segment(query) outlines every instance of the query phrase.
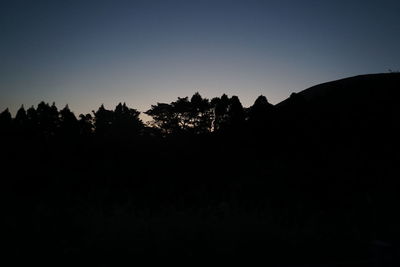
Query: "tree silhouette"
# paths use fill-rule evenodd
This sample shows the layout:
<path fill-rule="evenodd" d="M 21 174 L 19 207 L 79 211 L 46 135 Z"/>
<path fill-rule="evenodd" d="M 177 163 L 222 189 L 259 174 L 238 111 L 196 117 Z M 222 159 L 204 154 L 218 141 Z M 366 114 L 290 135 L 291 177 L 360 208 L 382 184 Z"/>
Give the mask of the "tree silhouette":
<path fill-rule="evenodd" d="M 214 131 L 219 132 L 233 132 L 238 130 L 242 128 L 245 121 L 245 113 L 244 109 L 237 96 L 232 96 L 230 99 L 227 95 L 223 94 L 220 98 L 216 98 L 212 99 L 211 103 L 213 107 L 214 111 L 214 121 L 213 125 Z"/>
<path fill-rule="evenodd" d="M 190 102 L 188 97 L 178 98 L 177 100 L 169 104 L 163 103 L 157 103 L 157 105 L 152 105 L 151 109 L 144 113 L 154 118 L 149 124 L 161 130 L 164 135 L 175 133 L 203 134 L 211 131 L 213 116 L 210 103 L 208 99 L 203 99 L 198 92 L 191 97 Z"/>
<path fill-rule="evenodd" d="M 5 135 L 9 133 L 11 129 L 12 121 L 12 117 L 7 107 L 3 112 L 0 113 L 0 135 Z"/>
<path fill-rule="evenodd" d="M 0 123 L 11 123 L 12 118 L 11 113 L 10 113 L 8 108 L 7 108 L 2 112 L 0 114 Z"/>
<path fill-rule="evenodd" d="M 160 129 L 163 135 L 174 133 L 179 131 L 179 119 L 176 114 L 173 106 L 169 104 L 165 103 L 157 103 L 156 105 L 152 105 L 150 109 L 144 113 L 154 118 L 149 122 L 150 126 Z"/>
<path fill-rule="evenodd" d="M 18 110 L 16 114 L 15 119 L 14 119 L 17 124 L 25 124 L 27 120 L 28 119 L 27 114 L 23 105 L 22 105 L 19 110 Z"/>
<path fill-rule="evenodd" d="M 104 105 L 101 105 L 95 113 L 93 110 L 94 116 L 94 126 L 96 135 L 104 137 L 126 138 L 136 136 L 140 134 L 144 127 L 143 123 L 139 117 L 140 113 L 139 111 L 127 107 L 126 104 L 119 103 L 116 107 L 114 111 L 105 109 Z"/>
<path fill-rule="evenodd" d="M 175 101 L 171 103 L 172 109 L 173 112 L 178 122 L 178 128 L 180 131 L 184 131 L 186 132 L 190 129 L 192 128 L 191 122 L 192 120 L 192 107 L 190 102 L 187 97 L 182 98 L 178 97 L 179 98 Z"/>
<path fill-rule="evenodd" d="M 248 116 L 247 120 L 249 124 L 250 127 L 254 130 L 262 130 L 266 128 L 272 117 L 273 105 L 269 103 L 266 97 L 262 95 L 260 95 L 255 101 L 253 105 L 248 109 Z"/>
<path fill-rule="evenodd" d="M 228 122 L 228 118 L 229 100 L 228 96 L 224 93 L 220 98 L 216 97 L 211 100 L 211 104 L 214 110 L 214 115 L 213 130 L 216 131 L 220 131 L 227 127 L 226 126 Z"/>
<path fill-rule="evenodd" d="M 229 104 L 228 114 L 229 122 L 229 126 L 231 129 L 238 130 L 242 128 L 245 120 L 245 112 L 243 107 L 238 97 L 233 95 L 230 99 Z"/>
<path fill-rule="evenodd" d="M 26 113 L 25 109 L 23 105 L 18 110 L 14 119 L 14 125 L 15 129 L 18 134 L 25 134 L 29 127 L 28 120 L 27 111 Z"/>
<path fill-rule="evenodd" d="M 68 105 L 67 105 L 59 112 L 60 116 L 60 123 L 59 132 L 62 136 L 67 137 L 77 137 L 79 134 L 79 126 L 78 121 L 76 117 L 73 112 L 69 109 Z"/>
<path fill-rule="evenodd" d="M 105 109 L 104 105 L 102 104 L 97 111 L 93 111 L 94 117 L 94 127 L 96 135 L 105 137 L 106 136 L 110 136 L 112 127 L 113 117 L 113 111 Z"/>
<path fill-rule="evenodd" d="M 194 133 L 198 134 L 202 134 L 211 132 L 212 128 L 213 114 L 211 107 L 210 101 L 206 98 L 202 98 L 200 94 L 197 91 L 191 98 L 190 102 L 191 104 L 191 120 L 192 126 L 194 130 Z"/>
<path fill-rule="evenodd" d="M 112 130 L 114 135 L 121 137 L 130 137 L 135 136 L 140 134 L 144 127 L 143 123 L 139 117 L 140 112 L 135 109 L 128 108 L 125 103 L 119 103 L 116 107 L 113 115 Z"/>
<path fill-rule="evenodd" d="M 86 138 L 91 136 L 94 130 L 93 121 L 93 117 L 89 114 L 83 115 L 85 114 L 81 114 L 80 113 L 78 122 L 79 128 L 79 132 L 80 136 L 85 137 L 87 137 Z"/>
<path fill-rule="evenodd" d="M 40 102 L 36 110 L 37 116 L 38 126 L 40 133 L 47 137 L 52 136 L 54 136 L 56 132 L 59 125 L 59 115 L 58 110 L 54 102 L 51 107 L 49 104 L 42 101 L 43 102 Z"/>
<path fill-rule="evenodd" d="M 30 106 L 32 107 L 28 108 L 26 113 L 27 115 L 27 126 L 26 126 L 28 131 L 31 136 L 38 134 L 39 130 L 38 124 L 39 126 L 38 119 L 38 114 L 34 106 Z"/>

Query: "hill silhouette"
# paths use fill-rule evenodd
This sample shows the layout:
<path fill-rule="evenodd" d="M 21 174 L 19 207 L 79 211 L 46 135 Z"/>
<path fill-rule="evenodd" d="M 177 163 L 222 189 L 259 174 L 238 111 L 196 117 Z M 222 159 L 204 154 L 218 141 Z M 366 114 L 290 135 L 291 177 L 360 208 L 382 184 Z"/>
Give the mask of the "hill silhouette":
<path fill-rule="evenodd" d="M 295 93 L 289 98 L 276 105 L 277 109 L 297 109 L 293 106 L 298 104 L 299 111 L 304 112 L 302 109 L 308 108 L 309 114 L 314 118 L 322 114 L 332 113 L 332 119 L 336 117 L 344 120 L 349 117 L 367 120 L 373 118 L 371 116 L 384 118 L 384 116 L 393 114 L 398 111 L 397 106 L 397 100 L 400 95 L 399 89 L 400 73 L 390 73 L 388 74 L 380 74 L 362 75 L 330 82 L 314 86 L 298 93 Z"/>
<path fill-rule="evenodd" d="M 375 102 L 382 102 L 382 100 L 390 100 L 389 97 L 398 95 L 398 85 L 400 77 L 400 73 L 384 73 L 380 74 L 374 74 L 360 75 L 356 76 L 333 81 L 313 86 L 298 93 L 298 94 L 303 96 L 309 103 L 314 101 L 327 101 L 327 98 L 331 99 L 331 103 L 338 102 L 351 102 L 355 104 L 360 101 L 362 96 L 366 96 L 375 97 L 380 100 Z M 287 99 L 277 104 L 277 106 L 281 106 L 289 100 Z"/>
<path fill-rule="evenodd" d="M 398 107 L 400 74 L 396 73 L 389 74 L 378 74 L 357 76 L 314 86 L 298 93 L 292 94 L 289 98 L 275 106 L 276 114 L 275 124 L 281 137 L 287 140 L 292 139 L 291 145 L 300 147 L 308 151 L 306 154 L 314 153 L 320 153 L 332 162 L 343 162 L 348 168 L 357 169 L 376 168 L 376 172 L 389 168 L 384 164 L 394 163 L 398 158 L 397 149 L 399 145 L 398 136 L 400 130 L 398 120 L 400 113 Z M 394 170 L 392 165 L 390 168 L 392 175 Z M 315 163 L 320 162 L 314 157 Z M 385 178 L 379 177 L 380 181 Z"/>
<path fill-rule="evenodd" d="M 156 103 L 146 113 L 154 119 L 146 126 L 140 119 L 138 111 L 120 103 L 111 111 L 102 106 L 91 114 L 76 116 L 67 106 L 60 110 L 55 106 L 42 102 L 28 109 L 21 107 L 13 119 L 7 109 L 0 114 L 0 129 L 3 211 L 7 226 L 4 234 L 9 254 L 15 257 L 43 260 L 50 255 L 57 258 L 79 257 L 82 264 L 96 259 L 103 264 L 115 265 L 124 260 L 153 257 L 218 256 L 256 259 L 271 264 L 334 264 L 339 262 L 362 266 L 376 262 L 378 266 L 399 261 L 396 255 L 400 240 L 399 219 L 396 211 L 400 203 L 398 176 L 400 178 L 398 90 L 400 86 L 400 73 L 358 76 L 318 85 L 292 95 L 284 101 L 274 106 L 263 96 L 258 97 L 251 107 L 243 108 L 238 97 L 224 95 L 209 100 L 196 93 L 191 97 L 181 97 L 170 103 Z"/>

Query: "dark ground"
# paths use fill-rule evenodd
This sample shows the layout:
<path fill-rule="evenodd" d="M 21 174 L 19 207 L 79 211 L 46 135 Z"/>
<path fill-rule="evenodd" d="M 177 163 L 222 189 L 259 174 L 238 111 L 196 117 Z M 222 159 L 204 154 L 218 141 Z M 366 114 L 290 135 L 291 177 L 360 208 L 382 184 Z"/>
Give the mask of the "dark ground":
<path fill-rule="evenodd" d="M 358 97 L 347 103 L 331 103 L 335 98 L 318 96 L 318 102 L 305 93 L 296 95 L 276 107 L 267 124 L 259 127 L 242 126 L 239 130 L 198 135 L 182 134 L 159 137 L 152 135 L 118 138 L 95 135 L 77 137 L 33 135 L 22 132 L 2 132 L 1 145 L 1 185 L 4 253 L 19 262 L 28 263 L 38 262 L 59 265 L 84 265 L 113 266 L 125 263 L 135 264 L 140 258 L 148 261 L 184 259 L 188 257 L 201 260 L 216 258 L 235 260 L 259 261 L 274 266 L 396 266 L 400 264 L 400 234 L 398 208 L 400 203 L 399 184 L 399 125 L 398 92 L 393 93 L 393 88 L 398 88 L 399 75 L 393 75 L 394 79 L 370 77 L 368 81 L 340 81 L 334 85 L 338 88 L 374 88 L 380 83 L 391 95 L 377 101 L 370 101 L 372 93 Z"/>

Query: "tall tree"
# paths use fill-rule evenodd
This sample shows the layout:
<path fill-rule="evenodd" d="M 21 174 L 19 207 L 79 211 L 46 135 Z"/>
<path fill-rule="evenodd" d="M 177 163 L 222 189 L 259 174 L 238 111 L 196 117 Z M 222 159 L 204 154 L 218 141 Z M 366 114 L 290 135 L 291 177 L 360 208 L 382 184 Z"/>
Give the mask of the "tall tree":
<path fill-rule="evenodd" d="M 40 132 L 40 134 L 42 134 L 46 136 L 51 136 L 55 135 L 55 133 L 59 124 L 59 115 L 58 110 L 54 102 L 51 107 L 49 104 L 42 101 L 43 102 L 40 102 L 36 110 L 38 121 L 38 125 Z"/>
<path fill-rule="evenodd" d="M 187 131 L 191 128 L 192 128 L 191 124 L 192 118 L 192 107 L 191 103 L 188 99 L 188 97 L 180 98 L 179 96 L 176 101 L 171 103 L 173 114 L 174 112 L 176 119 L 177 117 L 179 128 L 179 130 Z"/>
<path fill-rule="evenodd" d="M 237 96 L 232 96 L 230 99 L 227 95 L 223 94 L 220 98 L 216 98 L 212 99 L 211 103 L 213 107 L 214 111 L 214 120 L 213 127 L 214 131 L 219 132 L 224 132 L 228 131 L 229 132 L 236 131 L 242 128 L 245 120 L 245 113 L 244 109 Z"/>
<path fill-rule="evenodd" d="M 247 120 L 251 128 L 260 130 L 265 128 L 270 121 L 272 114 L 271 114 L 273 110 L 273 105 L 269 103 L 266 97 L 262 95 L 260 95 L 255 101 L 253 105 L 248 109 L 248 116 Z"/>
<path fill-rule="evenodd" d="M 214 112 L 214 116 L 213 129 L 215 131 L 220 131 L 224 128 L 227 123 L 228 119 L 229 99 L 227 95 L 223 94 L 220 98 L 216 97 L 211 100 L 211 104 L 213 108 Z"/>
<path fill-rule="evenodd" d="M 102 104 L 97 111 L 93 111 L 94 117 L 94 123 L 95 133 L 99 136 L 108 136 L 110 135 L 113 121 L 113 111 L 105 109 L 104 105 Z"/>
<path fill-rule="evenodd" d="M 233 95 L 230 99 L 229 104 L 228 114 L 229 120 L 229 126 L 235 129 L 239 129 L 242 127 L 245 120 L 245 112 L 243 107 L 238 97 Z"/>
<path fill-rule="evenodd" d="M 124 104 L 119 103 L 116 107 L 113 116 L 113 121 L 112 126 L 113 130 L 113 134 L 122 137 L 131 137 L 140 134 L 144 126 L 142 120 L 139 118 L 140 112 L 135 109 L 129 108 Z"/>
<path fill-rule="evenodd" d="M 129 108 L 125 104 L 119 103 L 115 108 L 115 110 L 109 110 L 105 109 L 104 105 L 101 105 L 99 109 L 94 113 L 94 125 L 96 134 L 100 136 L 106 137 L 113 137 L 117 138 L 124 137 L 124 138 L 134 136 L 140 134 L 143 128 L 143 123 L 139 117 L 140 112 L 135 109 Z"/>
<path fill-rule="evenodd" d="M 68 105 L 67 105 L 59 112 L 60 114 L 60 123 L 59 132 L 62 136 L 69 137 L 74 137 L 78 135 L 79 133 L 79 128 L 78 121 L 76 117 L 72 111 L 70 110 Z"/>
<path fill-rule="evenodd" d="M 17 133 L 22 133 L 27 131 L 29 127 L 27 112 L 25 110 L 24 106 L 22 105 L 18 110 L 14 119 L 14 126 Z"/>
<path fill-rule="evenodd" d="M 15 119 L 14 119 L 17 124 L 24 124 L 26 123 L 28 118 L 27 119 L 27 114 L 25 109 L 23 105 L 18 110 L 16 114 Z"/>
<path fill-rule="evenodd" d="M 88 137 L 92 135 L 94 127 L 93 124 L 93 117 L 89 114 L 83 115 L 85 114 L 80 114 L 79 117 L 78 123 L 80 136 L 84 137 Z"/>
<path fill-rule="evenodd" d="M 211 107 L 210 101 L 206 98 L 202 98 L 200 94 L 197 91 L 191 98 L 190 102 L 191 104 L 191 110 L 192 126 L 196 134 L 200 134 L 210 132 L 212 128 L 213 114 Z"/>
<path fill-rule="evenodd" d="M 178 98 L 177 100 L 169 104 L 163 103 L 157 103 L 157 105 L 152 105 L 151 109 L 144 113 L 154 118 L 149 124 L 161 130 L 164 135 L 174 133 L 181 133 L 202 134 L 211 131 L 213 116 L 211 105 L 208 99 L 203 99 L 197 91 L 190 99 L 188 97 Z"/>
<path fill-rule="evenodd" d="M 174 133 L 178 131 L 180 126 L 179 123 L 179 118 L 175 112 L 174 108 L 171 104 L 163 103 L 157 103 L 156 105 L 152 105 L 150 109 L 144 113 L 152 117 L 152 121 L 149 122 L 150 126 L 160 129 L 163 135 Z"/>
<path fill-rule="evenodd" d="M 1 135 L 5 135 L 6 133 L 10 133 L 12 124 L 12 117 L 7 107 L 3 112 L 0 113 L 0 133 Z"/>
<path fill-rule="evenodd" d="M 28 108 L 26 112 L 27 116 L 27 127 L 30 134 L 36 134 L 38 130 L 38 115 L 36 110 L 33 105 L 29 108 Z"/>

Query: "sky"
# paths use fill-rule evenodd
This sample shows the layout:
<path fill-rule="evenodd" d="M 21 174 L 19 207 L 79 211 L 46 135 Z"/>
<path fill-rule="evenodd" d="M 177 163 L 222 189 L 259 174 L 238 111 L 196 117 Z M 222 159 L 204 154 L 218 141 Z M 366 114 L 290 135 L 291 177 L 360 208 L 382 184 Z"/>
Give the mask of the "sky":
<path fill-rule="evenodd" d="M 400 70 L 400 1 L 370 0 L 301 0 L 262 1 L 258 0 L 140 0 L 0 0 L 0 112 L 8 107 L 13 114 L 23 104 L 27 107 L 38 104 L 42 100 L 55 103 L 60 109 L 67 104 L 76 114 L 92 112 L 102 104 L 113 109 L 118 102 L 126 102 L 130 107 L 145 111 L 158 102 L 172 102 L 178 97 L 190 96 L 197 91 L 204 97 L 211 98 L 225 94 L 238 96 L 245 107 L 249 107 L 260 94 L 266 96 L 271 103 L 276 104 L 294 93 L 320 83 L 356 75 Z"/>

